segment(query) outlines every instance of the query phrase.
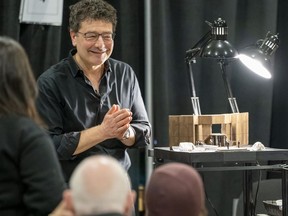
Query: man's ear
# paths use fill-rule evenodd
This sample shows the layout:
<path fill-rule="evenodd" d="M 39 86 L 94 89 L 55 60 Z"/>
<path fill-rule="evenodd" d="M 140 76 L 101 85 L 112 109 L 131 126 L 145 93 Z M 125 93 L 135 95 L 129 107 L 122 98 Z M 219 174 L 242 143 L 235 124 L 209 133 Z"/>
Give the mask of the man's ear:
<path fill-rule="evenodd" d="M 134 204 L 136 200 L 136 192 L 133 190 L 131 190 L 129 194 L 127 196 L 126 202 L 124 210 L 124 215 L 126 216 L 130 216 L 134 215 L 132 213 L 134 210 Z"/>
<path fill-rule="evenodd" d="M 76 39 L 77 36 L 75 32 L 71 31 L 70 30 L 70 35 L 71 41 L 73 46 L 76 47 L 77 44 Z"/>
<path fill-rule="evenodd" d="M 67 190 L 66 189 L 63 193 L 61 202 L 58 205 L 49 215 L 50 216 L 64 216 L 64 215 L 68 216 L 74 215 L 74 210 L 72 204 L 72 199 L 71 192 Z"/>
<path fill-rule="evenodd" d="M 132 203 L 134 206 L 134 204 L 136 200 L 137 195 L 135 190 L 131 190 L 131 193 L 130 194 Z"/>
<path fill-rule="evenodd" d="M 66 203 L 67 208 L 73 210 L 74 212 L 73 199 L 72 195 L 71 190 L 67 189 L 63 192 L 63 199 Z"/>

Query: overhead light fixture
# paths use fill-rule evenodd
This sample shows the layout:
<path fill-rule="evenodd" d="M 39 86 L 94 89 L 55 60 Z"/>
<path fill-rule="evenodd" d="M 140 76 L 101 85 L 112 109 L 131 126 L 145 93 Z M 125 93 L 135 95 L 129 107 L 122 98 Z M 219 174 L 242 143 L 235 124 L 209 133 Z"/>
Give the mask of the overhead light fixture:
<path fill-rule="evenodd" d="M 241 62 L 252 71 L 257 74 L 263 77 L 268 79 L 272 77 L 271 72 L 271 58 L 272 54 L 276 51 L 279 45 L 279 41 L 278 34 L 274 35 L 269 32 L 267 32 L 265 40 L 261 39 L 257 41 L 255 45 L 247 47 L 240 52 L 239 56 L 238 56 Z"/>
<path fill-rule="evenodd" d="M 200 106 L 199 99 L 196 94 L 192 67 L 192 63 L 196 63 L 196 57 L 209 58 L 213 58 L 217 60 L 220 66 L 222 73 L 222 77 L 224 81 L 225 87 L 227 93 L 230 106 L 233 113 L 238 113 L 239 111 L 238 106 L 236 100 L 233 96 L 229 81 L 227 78 L 226 71 L 227 59 L 236 58 L 238 54 L 237 50 L 233 47 L 227 39 L 228 32 L 228 28 L 225 20 L 219 18 L 212 23 L 205 21 L 211 28 L 192 48 L 186 51 L 186 56 L 185 58 L 188 70 L 190 88 L 191 92 L 191 98 L 193 111 L 195 115 L 201 115 L 201 111 Z"/>

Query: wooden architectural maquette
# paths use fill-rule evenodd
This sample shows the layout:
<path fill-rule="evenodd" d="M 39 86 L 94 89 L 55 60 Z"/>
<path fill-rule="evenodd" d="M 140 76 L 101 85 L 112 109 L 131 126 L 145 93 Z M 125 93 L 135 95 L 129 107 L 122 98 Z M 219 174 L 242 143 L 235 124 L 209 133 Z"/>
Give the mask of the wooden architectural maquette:
<path fill-rule="evenodd" d="M 218 133 L 225 134 L 227 141 L 232 141 L 232 145 L 245 145 L 249 144 L 249 116 L 247 111 L 243 113 L 231 113 L 225 114 L 203 115 L 169 115 L 169 146 L 178 146 L 180 142 L 191 142 L 195 144 L 197 140 L 198 141 L 204 142 L 205 139 L 214 133 Z M 213 131 L 214 125 L 220 125 L 220 131 Z"/>

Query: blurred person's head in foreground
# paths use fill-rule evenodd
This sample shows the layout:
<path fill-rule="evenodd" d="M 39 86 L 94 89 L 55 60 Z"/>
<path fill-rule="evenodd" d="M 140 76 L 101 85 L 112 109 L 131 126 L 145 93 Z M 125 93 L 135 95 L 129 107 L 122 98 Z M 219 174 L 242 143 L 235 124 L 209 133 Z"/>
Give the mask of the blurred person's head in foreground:
<path fill-rule="evenodd" d="M 134 207 L 135 193 L 131 188 L 131 184 L 130 179 L 127 173 L 116 159 L 109 156 L 92 156 L 85 159 L 78 165 L 74 171 L 70 180 L 70 190 L 67 192 L 71 194 L 63 197 L 69 197 L 76 214 L 80 216 L 85 215 L 90 215 L 116 213 L 123 215 L 131 215 L 132 210 Z"/>
<path fill-rule="evenodd" d="M 146 206 L 146 211 L 148 216 L 203 216 L 207 215 L 205 204 L 205 196 L 203 182 L 201 177 L 197 171 L 192 167 L 188 165 L 180 163 L 172 162 L 174 163 L 168 163 L 156 168 L 152 174 L 146 188 L 145 200 Z"/>

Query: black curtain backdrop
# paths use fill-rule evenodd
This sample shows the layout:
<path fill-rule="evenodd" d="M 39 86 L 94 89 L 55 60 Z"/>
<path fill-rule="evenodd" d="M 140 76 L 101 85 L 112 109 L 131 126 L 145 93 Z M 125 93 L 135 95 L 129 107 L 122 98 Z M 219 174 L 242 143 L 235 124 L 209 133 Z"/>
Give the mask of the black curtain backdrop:
<path fill-rule="evenodd" d="M 154 106 L 154 136 L 158 146 L 167 145 L 168 141 L 168 128 L 163 126 L 168 124 L 168 116 L 172 114 L 193 114 L 191 103 L 186 65 L 184 59 L 185 55 L 185 51 L 192 47 L 210 28 L 204 21 L 212 22 L 219 17 L 226 20 L 228 27 L 228 39 L 233 46 L 238 50 L 257 41 L 258 39 L 265 38 L 267 31 L 277 33 L 277 1 L 262 0 L 254 1 L 208 0 L 200 1 L 182 0 L 180 5 L 177 0 L 153 1 L 153 15 L 157 14 L 153 19 L 153 28 L 155 31 L 154 37 L 153 68 L 155 92 L 153 104 Z M 270 131 L 272 107 L 273 83 L 274 80 L 266 80 L 251 73 L 237 61 L 232 61 L 227 68 L 227 73 L 230 80 L 233 93 L 237 100 L 240 112 L 249 112 L 249 123 L 250 129 L 249 133 L 250 143 L 261 141 L 267 146 L 270 144 Z M 207 114 L 230 113 L 230 109 L 221 74 L 220 68 L 216 61 L 212 59 L 197 59 L 197 63 L 193 65 L 197 95 L 199 95 L 202 114 Z M 284 37 L 280 34 L 281 39 Z"/>
<path fill-rule="evenodd" d="M 288 103 L 286 99 L 288 74 L 286 70 L 288 64 L 286 60 L 288 44 L 287 15 L 288 2 L 284 0 L 180 0 L 151 0 L 152 16 L 152 46 L 153 108 L 153 142 L 155 146 L 168 146 L 168 115 L 192 114 L 192 109 L 189 91 L 187 70 L 184 58 L 186 50 L 190 49 L 210 28 L 204 21 L 212 22 L 220 17 L 228 23 L 228 39 L 238 50 L 254 43 L 259 39 L 264 39 L 268 31 L 274 34 L 279 32 L 280 45 L 272 61 L 273 65 L 273 77 L 269 80 L 264 79 L 250 72 L 237 61 L 230 62 L 227 68 L 227 72 L 231 83 L 233 93 L 237 100 L 240 112 L 249 112 L 249 139 L 250 145 L 259 140 L 266 146 L 278 148 L 287 148 L 286 134 L 288 130 Z M 20 0 L 0 1 L 0 34 L 10 36 L 21 42 L 28 53 L 36 78 L 51 65 L 66 57 L 71 46 L 68 30 L 68 7 L 77 0 L 64 0 L 63 23 L 61 27 L 47 25 L 27 24 L 20 24 L 18 19 L 20 4 Z M 144 1 L 124 0 L 108 0 L 118 11 L 119 20 L 116 33 L 115 46 L 113 57 L 128 63 L 134 68 L 139 80 L 143 95 L 145 98 L 145 62 Z M 223 83 L 220 68 L 216 61 L 211 59 L 197 59 L 197 63 L 193 65 L 197 94 L 200 99 L 202 114 L 231 113 Z M 203 175 L 208 197 L 213 204 L 215 209 L 208 203 L 209 215 L 215 215 L 232 216 L 232 200 L 238 197 L 241 191 L 242 177 L 240 172 L 216 172 Z M 144 152 L 131 151 L 132 159 L 134 164 L 130 172 L 135 188 L 140 184 L 145 184 L 145 177 L 143 165 Z"/>

